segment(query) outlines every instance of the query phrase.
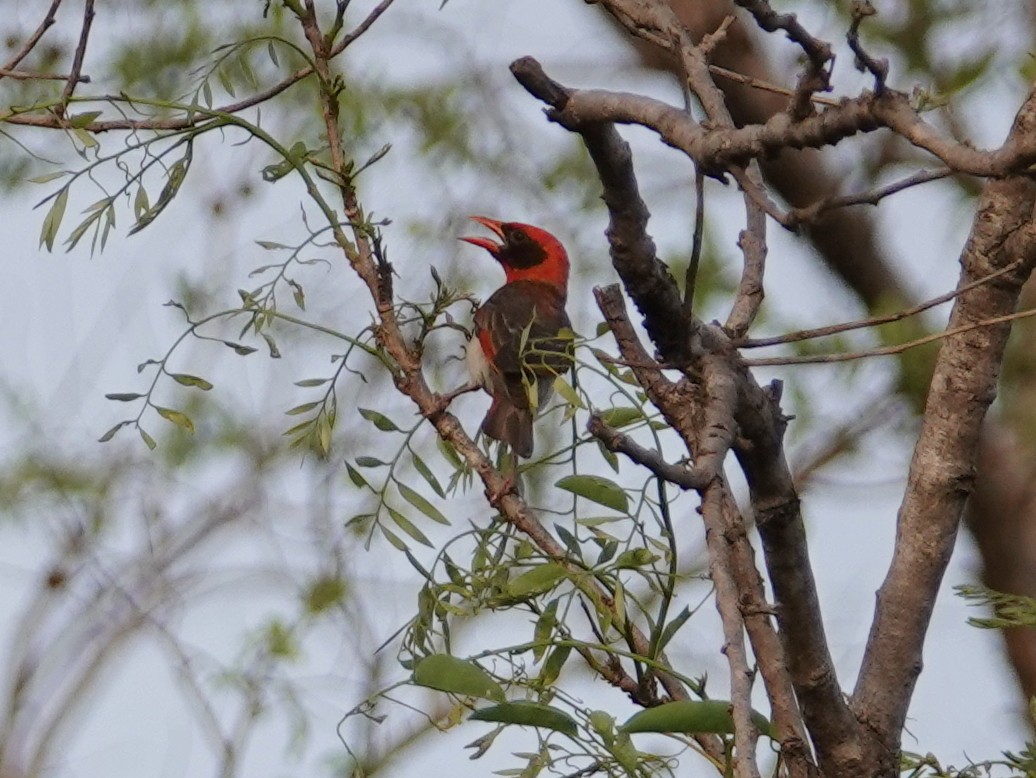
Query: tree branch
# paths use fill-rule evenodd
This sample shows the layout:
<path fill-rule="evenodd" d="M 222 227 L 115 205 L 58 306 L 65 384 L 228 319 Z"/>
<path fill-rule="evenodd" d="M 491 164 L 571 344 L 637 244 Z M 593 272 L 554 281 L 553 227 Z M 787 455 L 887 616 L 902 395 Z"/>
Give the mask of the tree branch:
<path fill-rule="evenodd" d="M 922 665 L 922 647 L 940 583 L 952 552 L 963 508 L 974 482 L 975 457 L 986 412 L 993 399 L 1010 325 L 968 327 L 987 319 L 1009 315 L 1016 305 L 1022 285 L 1036 263 L 1035 182 L 1022 176 L 987 182 L 962 258 L 961 286 L 970 284 L 1023 258 L 1024 264 L 995 283 L 976 286 L 957 297 L 948 327 L 959 332 L 944 341 L 938 358 L 898 520 L 896 546 L 888 574 L 878 594 L 875 616 L 853 698 L 853 709 L 881 741 L 883 766 L 891 773 L 897 764 L 900 735 L 913 689 Z M 1033 91 L 1019 111 L 1005 147 L 1017 137 L 1036 133 L 1036 95 Z"/>

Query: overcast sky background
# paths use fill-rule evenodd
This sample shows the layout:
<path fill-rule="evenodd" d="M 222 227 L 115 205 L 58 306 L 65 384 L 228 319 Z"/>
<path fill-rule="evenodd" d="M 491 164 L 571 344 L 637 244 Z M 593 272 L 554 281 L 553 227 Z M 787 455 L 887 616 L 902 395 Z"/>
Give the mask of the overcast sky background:
<path fill-rule="evenodd" d="M 43 252 L 37 248 L 43 211 L 30 208 L 50 187 L 29 187 L 4 201 L 4 284 L 0 285 L 2 386 L 29 404 L 32 427 L 9 411 L 0 438 L 11 457 L 27 440 L 93 457 L 98 436 L 124 415 L 103 394 L 140 388 L 136 364 L 164 352 L 182 330 L 179 314 L 164 307 L 181 272 L 217 288 L 230 307 L 251 268 L 266 261 L 252 241 L 297 239 L 300 192 L 290 181 L 259 188 L 242 218 L 215 222 L 192 196 L 232 182 L 220 171 L 269 163 L 212 136 L 196 152 L 212 172 L 192 183 L 155 225 L 127 239 L 125 212 L 104 254 Z M 513 58 L 531 53 L 565 84 L 634 89 L 678 103 L 680 96 L 664 79 L 630 69 L 632 59 L 592 8 L 578 2 L 531 0 L 507 4 L 452 0 L 440 11 L 437 2 L 401 0 L 350 52 L 349 63 L 366 78 L 437 82 L 476 62 L 483 77 L 536 133 L 523 135 L 531 146 L 546 150 L 572 141 L 538 115 L 541 107 L 513 83 L 505 67 Z M 875 593 L 887 569 L 908 450 L 901 430 L 873 435 L 860 453 L 830 471 L 803 497 L 826 626 L 843 687 L 851 690 L 865 644 Z M 385 141 L 395 145 L 380 171 L 363 182 L 366 207 L 398 221 L 385 231 L 404 293 L 428 284 L 425 264 L 480 263 L 485 259 L 453 242 L 465 214 L 473 212 L 542 224 L 578 246 L 572 295 L 577 330 L 593 331 L 590 285 L 611 280 L 603 238 L 604 210 L 575 227 L 566 217 L 573 205 L 544 198 L 536 207 L 516 202 L 507 213 L 506 182 L 466 180 L 438 192 L 434 176 L 415 170 L 413 138 L 399 127 L 385 126 Z M 973 580 L 978 560 L 968 538 L 962 535 L 934 616 L 904 746 L 956 763 L 993 757 L 1023 744 L 1017 696 L 996 635 L 964 626 L 970 612 L 948 588 Z M 70 738 L 55 776 L 209 775 L 213 758 L 160 653 L 141 641 L 128 647 Z M 970 215 L 954 191 L 934 186 L 902 195 L 882 207 L 886 244 L 919 295 L 935 295 L 952 287 Z M 257 739 L 242 774 L 251 776 L 312 775 L 322 760 L 341 751 L 333 729 L 340 714 L 356 702 L 337 646 L 306 656 L 307 704 L 315 711 L 310 744 L 301 758 L 284 753 L 285 740 L 272 722 Z M 326 350 L 301 347 L 277 365 L 259 357 L 236 361 L 223 352 L 187 345 L 181 358 L 191 372 L 218 376 L 217 388 L 235 398 L 241 413 L 276 415 L 298 400 L 291 382 L 327 372 Z M 856 317 L 859 307 L 822 273 L 797 241 L 771 225 L 767 304 L 771 322 L 792 316 L 808 325 Z M 652 231 L 665 251 L 687 245 L 693 205 L 690 168 L 642 131 L 623 131 L 633 142 L 648 197 L 654 192 Z M 15 638 L 3 626 L 13 624 L 47 560 L 45 534 L 26 521 L 3 521 L 0 549 L 0 645 Z M 191 613 L 188 631 L 214 655 L 233 656 L 241 628 L 261 623 L 284 602 L 274 593 L 206 603 Z M 858 393 L 846 396 L 829 367 L 806 367 L 799 372 L 818 418 L 841 418 L 889 389 L 889 367 L 869 362 L 858 367 Z M 356 562 L 374 588 L 383 637 L 395 631 L 413 609 L 415 586 L 407 568 L 376 543 L 370 559 Z M 511 766 L 502 747 L 481 762 L 468 762 L 460 748 L 488 728 L 477 723 L 425 740 L 426 759 L 408 758 L 388 775 L 425 776 L 432 760 L 462 777 Z M 998 144 L 1020 99 L 1020 87 L 1008 76 L 969 103 L 981 146 Z M 710 187 L 711 237 L 733 264 L 741 212 L 736 196 Z M 313 310 L 333 318 L 360 288 L 340 267 L 306 290 Z M 701 655 L 717 697 L 723 692 L 723 664 L 717 636 L 703 634 L 717 620 L 708 604 L 687 648 Z M 586 699 L 623 720 L 633 712 L 628 702 L 599 683 L 580 684 Z M 307 474 L 298 471 L 272 487 L 289 506 L 306 504 Z M 441 220 L 441 242 L 417 241 L 403 223 L 432 215 Z M 803 18 L 821 38 L 840 38 L 834 17 L 806 13 Z M 485 297 L 500 280 L 484 265 L 472 274 L 471 290 Z M 199 493 L 218 490 L 218 477 L 196 472 L 182 474 Z M 849 92 L 861 83 L 842 56 L 834 80 Z M 14 0 L 15 13 L 34 21 L 45 3 Z M 488 624 L 464 639 L 472 645 L 500 640 Z M 246 543 L 226 549 L 227 559 L 247 562 L 256 551 Z M 465 397 L 462 411 L 476 422 L 485 400 Z M 476 498 L 461 509 L 477 520 L 481 510 Z M 533 745 L 532 735 L 514 740 L 516 749 Z M 18 153 L 0 137 L 0 153 Z M 111 445 L 141 445 L 130 436 Z M 97 29 L 107 24 L 101 3 Z"/>

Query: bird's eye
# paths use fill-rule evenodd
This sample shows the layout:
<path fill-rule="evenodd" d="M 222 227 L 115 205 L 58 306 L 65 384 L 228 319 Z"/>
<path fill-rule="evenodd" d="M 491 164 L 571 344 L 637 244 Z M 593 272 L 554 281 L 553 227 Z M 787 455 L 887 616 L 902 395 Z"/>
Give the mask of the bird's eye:
<path fill-rule="evenodd" d="M 524 243 L 529 240 L 528 235 L 522 230 L 514 228 L 505 228 L 505 240 L 511 245 Z"/>

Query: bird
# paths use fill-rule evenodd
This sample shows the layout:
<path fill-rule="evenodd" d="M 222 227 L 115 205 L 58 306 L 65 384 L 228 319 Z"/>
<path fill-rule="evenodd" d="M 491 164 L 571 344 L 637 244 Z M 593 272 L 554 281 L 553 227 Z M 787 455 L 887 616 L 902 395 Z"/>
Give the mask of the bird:
<path fill-rule="evenodd" d="M 460 237 L 462 241 L 484 248 L 503 268 L 506 282 L 475 311 L 473 334 L 467 345 L 465 358 L 473 386 L 482 388 L 493 398 L 480 430 L 490 438 L 507 443 L 518 456 L 528 459 L 533 453 L 533 423 L 536 413 L 549 399 L 555 378 L 569 371 L 573 363 L 571 322 L 565 308 L 569 273 L 569 256 L 560 241 L 546 230 L 528 224 L 501 221 L 482 216 L 470 216 L 472 220 L 488 228 L 500 241 L 482 237 Z"/>

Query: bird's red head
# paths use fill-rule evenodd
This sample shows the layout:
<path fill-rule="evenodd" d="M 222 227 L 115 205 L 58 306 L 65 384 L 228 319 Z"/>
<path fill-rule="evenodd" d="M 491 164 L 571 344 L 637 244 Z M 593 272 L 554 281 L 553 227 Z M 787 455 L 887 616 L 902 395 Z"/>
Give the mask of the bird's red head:
<path fill-rule="evenodd" d="M 559 240 L 545 230 L 531 225 L 514 222 L 504 222 L 480 216 L 470 216 L 472 220 L 484 225 L 500 239 L 500 243 L 481 237 L 461 237 L 462 240 L 485 249 L 504 267 L 507 283 L 522 280 L 534 280 L 550 284 L 566 295 L 569 270 L 569 260 L 566 252 Z"/>

